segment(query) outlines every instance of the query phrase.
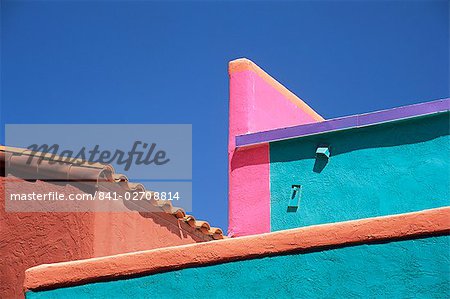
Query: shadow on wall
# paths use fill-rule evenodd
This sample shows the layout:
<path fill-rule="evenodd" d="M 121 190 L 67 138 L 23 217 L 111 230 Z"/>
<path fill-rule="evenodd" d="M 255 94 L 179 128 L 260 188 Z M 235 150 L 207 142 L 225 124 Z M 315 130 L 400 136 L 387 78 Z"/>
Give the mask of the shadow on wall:
<path fill-rule="evenodd" d="M 255 165 L 268 164 L 268 157 L 264 157 L 263 153 L 264 154 L 266 150 L 263 145 L 258 145 L 254 146 L 241 148 L 237 148 L 233 155 L 231 159 L 231 171 L 247 166 Z"/>
<path fill-rule="evenodd" d="M 317 173 L 321 173 L 323 169 L 324 169 L 328 162 L 328 158 L 321 156 L 316 156 L 316 159 L 313 167 L 313 171 Z"/>
<path fill-rule="evenodd" d="M 447 112 L 436 115 L 432 115 L 390 123 L 381 124 L 369 127 L 352 129 L 338 132 L 333 132 L 296 139 L 274 142 L 273 145 L 282 146 L 282 154 L 273 155 L 271 150 L 271 163 L 276 162 L 286 162 L 307 159 L 316 159 L 313 170 L 314 172 L 319 173 L 324 169 L 328 162 L 326 158 L 317 158 L 315 153 L 317 148 L 320 144 L 330 144 L 331 157 L 350 152 L 363 149 L 388 147 L 425 142 L 430 140 L 449 135 L 450 113 Z"/>
<path fill-rule="evenodd" d="M 186 239 L 190 236 L 197 242 L 205 241 L 198 237 L 197 237 L 193 234 L 189 235 L 183 228 L 183 226 L 180 222 L 178 225 L 180 226 L 177 226 L 167 218 L 171 218 L 170 217 L 174 218 L 174 216 L 163 212 L 139 212 L 139 215 L 143 217 L 144 218 L 149 218 L 153 220 L 153 222 L 161 227 L 164 227 L 179 238 L 180 239 Z"/>

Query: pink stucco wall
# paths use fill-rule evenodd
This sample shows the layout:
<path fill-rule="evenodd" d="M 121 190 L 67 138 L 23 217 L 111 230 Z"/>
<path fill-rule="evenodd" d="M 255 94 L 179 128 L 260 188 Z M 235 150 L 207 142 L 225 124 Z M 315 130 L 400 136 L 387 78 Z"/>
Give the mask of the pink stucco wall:
<path fill-rule="evenodd" d="M 315 122 L 323 120 L 320 116 L 300 99 L 248 59 L 238 59 L 230 62 L 229 68 L 230 82 L 229 135 L 228 149 L 229 165 L 229 236 L 239 236 L 270 232 L 270 200 L 269 167 L 269 148 L 268 143 L 244 149 L 235 149 L 235 137 L 238 135 Z"/>

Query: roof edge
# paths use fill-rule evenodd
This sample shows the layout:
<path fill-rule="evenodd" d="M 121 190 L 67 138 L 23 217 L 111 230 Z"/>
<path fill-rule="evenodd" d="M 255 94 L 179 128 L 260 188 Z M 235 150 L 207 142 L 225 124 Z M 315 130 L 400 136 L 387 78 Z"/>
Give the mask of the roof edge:
<path fill-rule="evenodd" d="M 246 134 L 236 136 L 236 147 L 242 147 L 264 143 L 302 137 L 330 132 L 363 127 L 402 120 L 417 117 L 438 113 L 445 112 L 450 110 L 450 98 L 446 98 L 438 100 L 399 107 L 367 113 L 331 119 L 320 122 L 283 128 L 260 132 Z"/>
<path fill-rule="evenodd" d="M 40 163 L 33 166 L 26 164 L 25 160 L 18 160 L 17 163 L 24 167 L 35 167 L 37 171 L 39 166 L 46 167 L 48 172 L 50 169 L 54 174 L 55 178 L 65 177 L 67 183 L 80 182 L 80 179 L 88 181 L 97 181 L 96 188 L 104 174 L 106 181 L 116 184 L 120 188 L 127 192 L 139 191 L 146 192 L 153 192 L 150 190 L 146 190 L 142 184 L 132 183 L 125 175 L 115 172 L 114 168 L 109 164 L 95 163 L 91 164 L 79 159 L 67 161 L 66 157 L 55 156 L 46 154 L 44 160 Z M 194 216 L 186 214 L 184 209 L 173 206 L 170 201 L 160 200 L 153 200 L 148 203 L 152 206 L 152 210 L 139 212 L 144 213 L 152 213 L 161 212 L 174 216 L 176 221 L 186 224 L 184 230 L 187 232 L 196 236 L 204 241 L 211 241 L 226 238 L 221 228 L 213 227 L 206 221 L 197 220 Z M 13 157 L 22 155 L 31 156 L 41 156 L 42 152 L 33 152 L 28 149 L 0 145 L 0 176 L 6 175 L 6 166 L 10 164 Z M 73 165 L 73 167 L 53 167 L 55 166 L 46 162 L 50 161 Z M 81 171 L 73 178 L 70 177 L 70 171 L 77 168 Z M 178 228 L 181 223 L 175 223 L 172 224 Z M 47 181 L 43 177 L 36 180 Z M 190 227 L 192 233 L 185 229 Z M 130 204 L 135 204 L 131 201 Z"/>
<path fill-rule="evenodd" d="M 26 270 L 24 286 L 26 290 L 39 290 L 78 285 L 95 282 L 142 275 L 147 275 L 186 268 L 257 258 L 295 252 L 304 252 L 313 250 L 371 243 L 390 240 L 411 239 L 425 236 L 450 234 L 450 206 L 439 208 L 408 213 L 311 226 L 263 234 L 216 241 L 178 246 L 90 259 L 37 266 Z"/>
<path fill-rule="evenodd" d="M 300 109 L 306 113 L 310 116 L 316 121 L 322 121 L 325 119 L 313 109 L 300 98 L 270 75 L 255 63 L 247 58 L 239 58 L 229 62 L 229 75 L 231 76 L 233 73 L 245 71 L 250 71 L 254 73 L 261 78 L 268 84 L 270 85 L 276 90 Z"/>

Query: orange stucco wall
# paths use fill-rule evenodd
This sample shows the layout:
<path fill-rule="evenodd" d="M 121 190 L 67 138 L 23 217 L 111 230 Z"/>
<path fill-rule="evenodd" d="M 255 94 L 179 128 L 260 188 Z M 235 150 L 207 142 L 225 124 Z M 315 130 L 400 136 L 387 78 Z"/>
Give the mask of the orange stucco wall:
<path fill-rule="evenodd" d="M 145 217 L 136 212 L 122 213 L 117 212 L 113 213 L 106 212 L 98 213 L 87 212 L 69 213 L 64 212 L 48 213 L 17 213 L 5 212 L 5 178 L 0 176 L 0 298 L 23 298 L 23 283 L 25 270 L 36 265 L 81 259 L 177 245 L 193 243 L 204 241 L 201 236 L 195 235 L 186 228 L 186 224 L 179 222 L 174 216 L 164 213 L 152 213 Z M 49 187 L 49 183 L 37 181 L 25 183 L 25 190 L 20 190 L 22 193 L 35 190 L 44 190 Z M 69 192 L 74 186 L 59 186 L 51 185 L 51 191 Z"/>

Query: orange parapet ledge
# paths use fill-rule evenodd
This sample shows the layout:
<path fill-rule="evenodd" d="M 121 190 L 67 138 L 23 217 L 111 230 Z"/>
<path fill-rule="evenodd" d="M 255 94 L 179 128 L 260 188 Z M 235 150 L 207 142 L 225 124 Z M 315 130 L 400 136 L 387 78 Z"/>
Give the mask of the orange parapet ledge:
<path fill-rule="evenodd" d="M 24 284 L 25 290 L 36 290 L 77 285 L 94 282 L 131 277 L 137 275 L 150 275 L 156 273 L 241 260 L 252 259 L 295 252 L 301 253 L 306 251 L 364 244 L 383 241 L 417 238 L 423 236 L 450 234 L 450 207 L 444 207 L 417 212 L 386 216 L 306 227 L 258 235 L 187 245 L 116 255 L 112 256 L 37 266 L 27 270 Z"/>

